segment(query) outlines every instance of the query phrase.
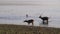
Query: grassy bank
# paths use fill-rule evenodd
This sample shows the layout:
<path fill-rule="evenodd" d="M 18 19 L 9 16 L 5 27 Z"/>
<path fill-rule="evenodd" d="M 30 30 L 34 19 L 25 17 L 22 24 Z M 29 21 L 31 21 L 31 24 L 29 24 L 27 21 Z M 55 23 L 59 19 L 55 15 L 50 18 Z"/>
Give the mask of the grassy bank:
<path fill-rule="evenodd" d="M 0 34 L 60 34 L 60 28 L 53 28 L 47 27 L 43 27 L 31 26 L 19 25 L 12 25 L 0 24 Z"/>

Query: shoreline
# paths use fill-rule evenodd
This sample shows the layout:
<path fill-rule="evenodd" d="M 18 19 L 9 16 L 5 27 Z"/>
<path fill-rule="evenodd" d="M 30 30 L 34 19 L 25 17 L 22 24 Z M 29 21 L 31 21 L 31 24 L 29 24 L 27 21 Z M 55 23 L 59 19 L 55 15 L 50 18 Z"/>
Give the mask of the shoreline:
<path fill-rule="evenodd" d="M 43 34 L 43 33 L 46 34 L 60 34 L 60 28 L 56 28 L 46 27 L 34 26 L 21 25 L 17 25 L 9 24 L 0 24 L 0 34 L 40 34 L 38 33 Z"/>

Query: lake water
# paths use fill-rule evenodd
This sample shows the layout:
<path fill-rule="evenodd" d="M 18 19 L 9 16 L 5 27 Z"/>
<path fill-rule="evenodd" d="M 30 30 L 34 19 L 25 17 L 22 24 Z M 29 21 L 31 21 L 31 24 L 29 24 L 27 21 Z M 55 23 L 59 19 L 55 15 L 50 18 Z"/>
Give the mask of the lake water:
<path fill-rule="evenodd" d="M 27 18 L 25 16 L 21 16 L 17 17 L 18 16 L 13 17 L 9 16 L 11 17 L 0 17 L 0 24 L 9 24 L 22 25 L 28 25 L 28 23 L 24 22 L 23 21 L 27 19 L 27 20 L 32 19 L 34 19 L 34 26 L 38 26 L 47 27 L 51 27 L 60 28 L 60 21 L 57 21 L 59 20 L 52 18 L 54 19 L 49 19 L 49 21 L 48 25 L 46 25 L 42 24 L 42 20 L 37 17 L 32 16 Z M 32 25 L 31 23 L 30 26 Z M 52 21 L 51 22 L 51 20 L 52 20 Z M 54 20 L 56 21 L 53 21 Z"/>
<path fill-rule="evenodd" d="M 22 6 L 12 5 L 13 6 L 9 5 L 0 5 L 0 24 L 9 24 L 22 25 L 28 25 L 28 24 L 23 22 L 24 20 L 29 19 L 34 19 L 34 26 L 38 26 L 47 27 L 51 27 L 60 28 L 60 15 L 59 17 L 60 13 L 59 7 L 55 8 L 57 7 L 53 7 L 41 6 L 28 6 L 24 5 L 26 6 Z M 44 25 L 42 24 L 42 20 L 37 17 L 42 14 L 43 12 L 43 16 L 48 16 L 49 18 L 50 16 L 48 25 Z M 26 14 L 30 15 L 29 16 L 27 19 L 25 15 Z M 30 25 L 31 25 L 31 24 L 30 23 Z"/>

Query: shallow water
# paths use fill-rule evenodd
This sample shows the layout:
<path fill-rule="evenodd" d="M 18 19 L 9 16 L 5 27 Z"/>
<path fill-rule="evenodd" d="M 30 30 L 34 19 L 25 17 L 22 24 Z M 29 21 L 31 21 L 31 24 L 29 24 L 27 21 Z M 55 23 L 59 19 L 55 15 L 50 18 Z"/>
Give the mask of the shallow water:
<path fill-rule="evenodd" d="M 29 6 L 25 5 L 21 6 L 23 5 L 0 5 L 0 24 L 10 24 L 23 25 L 28 25 L 28 24 L 23 22 L 25 19 L 34 19 L 34 26 L 40 26 L 47 27 L 51 27 L 60 28 L 60 8 L 58 7 L 54 7 L 50 6 L 46 7 L 48 6 L 39 6 L 41 5 L 37 6 L 35 6 L 29 5 L 31 6 L 27 5 Z M 48 25 L 44 25 L 42 24 L 42 20 L 37 17 L 41 15 L 50 17 L 49 20 L 49 21 Z M 27 14 L 30 16 L 27 18 L 25 17 L 26 13 Z M 30 25 L 31 25 L 31 24 L 30 23 Z"/>
<path fill-rule="evenodd" d="M 26 20 L 26 19 L 29 20 L 29 19 L 34 19 L 34 26 L 42 26 L 42 27 L 55 27 L 55 28 L 60 28 L 60 24 L 59 21 L 51 21 L 51 20 L 55 20 L 55 19 L 49 19 L 49 22 L 48 25 L 44 25 L 44 24 L 42 24 L 42 20 L 37 17 L 34 17 L 32 16 L 32 17 L 29 17 L 27 18 L 24 16 L 17 17 L 17 16 L 15 18 L 14 17 L 3 17 L 3 18 L 0 18 L 0 24 L 15 24 L 15 25 L 29 25 L 27 23 L 23 22 L 24 20 Z M 33 24 L 30 24 L 30 26 Z M 57 19 L 56 19 L 57 20 Z"/>

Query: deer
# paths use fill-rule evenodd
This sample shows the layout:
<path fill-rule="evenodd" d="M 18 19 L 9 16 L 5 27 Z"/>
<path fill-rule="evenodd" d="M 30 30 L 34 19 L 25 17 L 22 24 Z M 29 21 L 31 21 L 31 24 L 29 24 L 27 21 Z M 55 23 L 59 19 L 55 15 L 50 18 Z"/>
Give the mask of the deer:
<path fill-rule="evenodd" d="M 48 24 L 48 19 L 49 19 L 46 15 L 46 17 L 39 16 L 39 19 L 40 17 L 43 22 L 43 24 Z M 46 22 L 45 23 L 45 21 L 46 21 Z"/>
<path fill-rule="evenodd" d="M 23 21 L 28 23 L 28 26 L 31 22 L 33 26 L 33 24 L 34 20 L 32 19 L 28 20 L 25 20 Z"/>

